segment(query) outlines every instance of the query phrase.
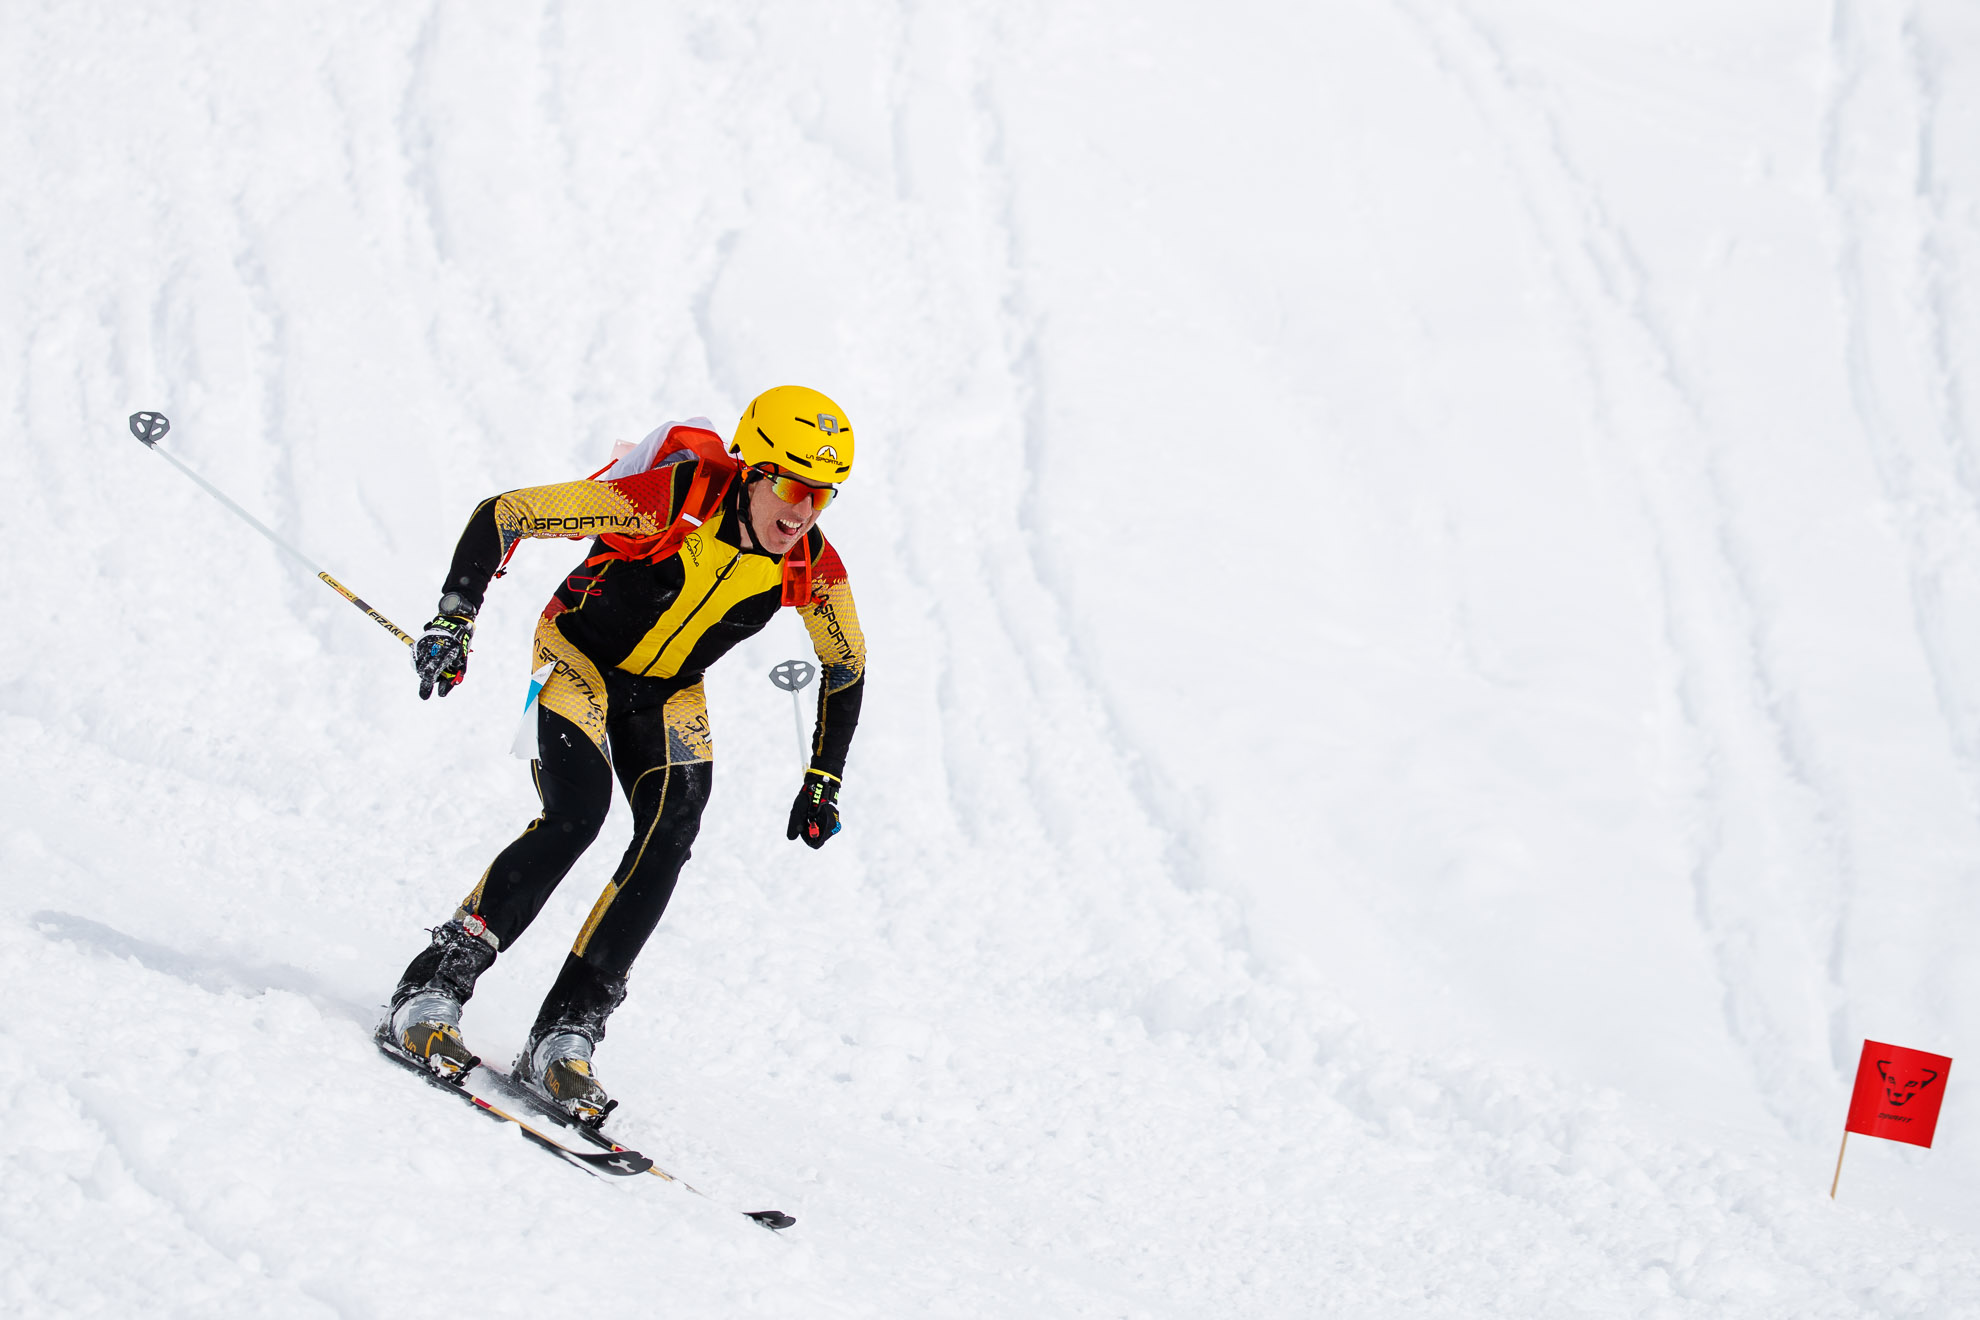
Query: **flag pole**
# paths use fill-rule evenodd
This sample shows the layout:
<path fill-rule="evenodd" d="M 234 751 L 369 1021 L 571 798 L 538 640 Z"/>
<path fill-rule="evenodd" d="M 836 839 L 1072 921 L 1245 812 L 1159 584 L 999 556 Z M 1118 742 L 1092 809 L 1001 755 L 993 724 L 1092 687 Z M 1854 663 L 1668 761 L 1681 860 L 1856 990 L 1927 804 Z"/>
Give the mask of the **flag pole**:
<path fill-rule="evenodd" d="M 1834 1179 L 1832 1180 L 1831 1197 L 1833 1201 L 1836 1197 L 1836 1191 L 1839 1184 L 1840 1173 L 1845 1152 L 1849 1133 L 1846 1127 L 1839 1151 Z"/>

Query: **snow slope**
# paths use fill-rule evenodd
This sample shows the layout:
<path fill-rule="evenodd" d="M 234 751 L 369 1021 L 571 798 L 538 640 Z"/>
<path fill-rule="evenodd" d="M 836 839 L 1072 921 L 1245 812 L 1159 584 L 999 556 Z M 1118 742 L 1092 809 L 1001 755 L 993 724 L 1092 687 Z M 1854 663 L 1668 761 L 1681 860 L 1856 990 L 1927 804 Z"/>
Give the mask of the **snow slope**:
<path fill-rule="evenodd" d="M 1980 1314 L 1980 1109 L 1954 1080 L 1934 1151 L 1857 1141 L 1835 1205 L 1824 1194 L 1857 1047 L 1865 1035 L 1963 1057 L 1979 1031 L 1980 465 L 1972 434 L 1980 24 L 1957 3 L 1340 4 L 576 6 L 8 5 L 0 49 L 7 574 L 0 716 L 0 1306 L 23 1315 L 400 1315 L 457 1271 L 476 1314 L 527 1315 L 578 1296 L 603 1315 L 1847 1316 Z M 851 569 L 874 658 L 841 839 L 815 856 L 781 838 L 799 750 L 768 666 L 807 647 L 787 617 L 709 676 L 721 783 L 681 887 L 599 1059 L 633 1143 L 712 1194 L 585 1179 L 374 1059 L 367 1033 L 398 969 L 535 807 L 523 767 L 506 758 L 535 610 L 578 548 L 531 544 L 493 593 L 465 688 L 421 705 L 399 646 L 130 440 L 127 412 L 169 412 L 175 449 L 405 627 L 424 619 L 460 523 L 488 492 L 585 473 L 663 416 L 725 414 L 784 380 L 833 392 L 861 428 L 861 470 L 829 528 Z M 485 1055 L 509 1053 L 617 854 L 603 839 L 478 992 L 466 1025 Z M 801 1217 L 775 1238 L 724 1208 L 763 1204 Z"/>

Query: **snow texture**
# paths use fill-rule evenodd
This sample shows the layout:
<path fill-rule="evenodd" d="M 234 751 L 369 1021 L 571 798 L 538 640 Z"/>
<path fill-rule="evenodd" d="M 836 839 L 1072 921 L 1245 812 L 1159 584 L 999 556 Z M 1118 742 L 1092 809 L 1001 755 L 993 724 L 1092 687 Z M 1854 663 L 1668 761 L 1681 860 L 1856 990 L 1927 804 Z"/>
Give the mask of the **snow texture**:
<path fill-rule="evenodd" d="M 1980 439 L 1980 13 L 1967 0 L 1080 3 L 252 4 L 8 3 L 0 47 L 0 437 L 9 632 L 0 671 L 0 1312 L 25 1316 L 403 1316 L 433 1303 L 475 1315 L 1120 1316 L 1980 1316 L 1980 1089 L 1954 1067 L 1935 1150 L 1860 1140 L 1826 1196 L 1857 1049 L 1866 1036 L 1971 1059 L 1980 1037 Z M 680 889 L 598 1057 L 625 1139 L 712 1194 L 585 1178 L 376 1059 L 367 1035 L 398 970 L 536 808 L 526 773 L 503 753 L 525 685 L 534 615 L 579 547 L 531 543 L 492 592 L 465 687 L 422 705 L 402 647 L 130 439 L 128 412 L 169 413 L 172 449 L 397 622 L 423 622 L 465 517 L 491 492 L 586 474 L 667 416 L 727 417 L 779 382 L 823 387 L 856 421 L 860 466 L 828 526 L 852 573 L 873 659 L 839 840 L 815 854 L 782 838 L 799 755 L 770 665 L 808 649 L 788 614 L 709 676 L 720 784 Z M 512 1054 L 627 829 L 625 809 L 476 996 L 464 1025 L 487 1057 Z M 731 1213 L 764 1205 L 800 1216 L 781 1238 Z"/>

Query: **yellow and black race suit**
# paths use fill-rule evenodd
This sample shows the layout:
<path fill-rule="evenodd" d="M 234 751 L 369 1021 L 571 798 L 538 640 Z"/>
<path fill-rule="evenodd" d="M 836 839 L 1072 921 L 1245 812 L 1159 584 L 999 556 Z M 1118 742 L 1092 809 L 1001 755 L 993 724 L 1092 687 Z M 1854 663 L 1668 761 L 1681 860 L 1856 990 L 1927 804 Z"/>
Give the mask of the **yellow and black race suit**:
<path fill-rule="evenodd" d="M 463 926 L 495 950 L 520 936 L 603 824 L 615 773 L 635 816 L 633 840 L 580 934 L 541 1011 L 533 1037 L 568 1028 L 602 1039 L 605 1018 L 624 996 L 627 971 L 663 913 L 695 835 L 712 781 L 712 748 L 702 676 L 708 665 L 766 625 L 782 605 L 783 559 L 742 545 L 744 482 L 738 478 L 721 506 L 666 559 L 625 558 L 599 541 L 557 589 L 536 628 L 532 669 L 556 665 L 539 698 L 539 756 L 532 766 L 544 811 L 492 863 L 449 924 L 407 969 L 394 1002 L 441 978 L 459 998 L 472 990 L 472 976 L 443 976 L 446 944 Z M 482 502 L 458 543 L 444 588 L 478 610 L 489 582 L 517 540 L 529 537 L 654 537 L 673 525 L 689 495 L 697 460 L 684 454 L 679 461 L 621 480 L 571 482 L 510 492 Z M 817 653 L 822 677 L 810 766 L 839 778 L 857 721 L 864 682 L 864 643 L 843 563 L 817 528 L 807 534 L 812 567 L 810 599 L 798 608 Z"/>

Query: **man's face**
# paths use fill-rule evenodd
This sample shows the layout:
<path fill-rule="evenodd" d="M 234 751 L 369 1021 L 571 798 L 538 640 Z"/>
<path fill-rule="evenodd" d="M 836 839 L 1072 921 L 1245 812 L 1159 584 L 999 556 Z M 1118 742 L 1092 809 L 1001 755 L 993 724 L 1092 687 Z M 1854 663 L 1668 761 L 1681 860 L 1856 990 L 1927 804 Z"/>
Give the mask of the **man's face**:
<path fill-rule="evenodd" d="M 810 488 L 802 486 L 786 487 L 801 496 L 795 503 L 780 499 L 773 489 L 773 483 L 766 479 L 756 479 L 749 486 L 748 510 L 751 528 L 757 542 L 767 552 L 780 556 L 788 552 L 816 521 L 819 514 L 815 500 L 807 493 Z"/>

